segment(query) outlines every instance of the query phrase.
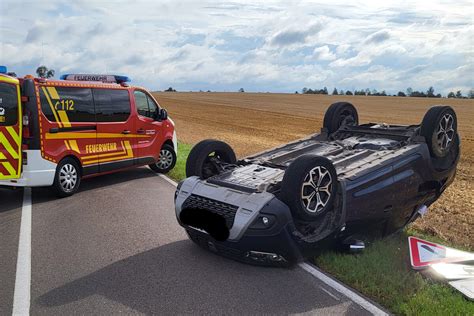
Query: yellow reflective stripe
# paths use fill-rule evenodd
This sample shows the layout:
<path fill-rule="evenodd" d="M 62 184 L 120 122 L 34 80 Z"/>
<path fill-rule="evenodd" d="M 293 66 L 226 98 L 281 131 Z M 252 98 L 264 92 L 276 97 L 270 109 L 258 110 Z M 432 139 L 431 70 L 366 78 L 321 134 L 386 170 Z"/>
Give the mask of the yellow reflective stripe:
<path fill-rule="evenodd" d="M 116 156 L 121 156 L 125 154 L 126 153 L 126 149 L 123 143 L 124 142 L 121 142 L 122 146 L 122 150 L 121 151 L 117 151 L 110 153 L 93 155 L 84 157 L 81 159 L 86 160 L 93 159 L 101 157 L 107 157 Z"/>
<path fill-rule="evenodd" d="M 121 160 L 129 158 L 133 158 L 133 152 L 130 145 L 128 141 L 126 141 L 125 144 L 126 152 L 128 153 L 124 156 L 120 157 L 115 157 L 103 159 L 99 159 L 99 163 L 113 161 L 117 160 Z"/>
<path fill-rule="evenodd" d="M 19 147 L 20 145 L 20 137 L 17 133 L 13 127 L 9 126 L 10 127 L 6 127 L 6 128 L 8 132 L 14 140 Z"/>
<path fill-rule="evenodd" d="M 66 111 L 62 110 L 59 110 L 57 111 L 60 119 L 64 126 L 65 127 L 71 127 L 71 123 L 69 121 Z"/>
<path fill-rule="evenodd" d="M 0 153 L 0 160 L 6 160 L 7 159 L 5 155 L 1 152 Z"/>
<path fill-rule="evenodd" d="M 9 153 L 14 159 L 18 159 L 19 158 L 19 154 L 10 144 L 4 135 L 0 131 L 0 144 L 4 144 L 3 145 Z M 19 149 L 18 150 L 19 152 Z"/>
<path fill-rule="evenodd" d="M 74 140 L 70 140 L 69 143 L 72 150 L 78 153 L 80 153 L 80 151 L 77 144 L 77 141 Z"/>
<path fill-rule="evenodd" d="M 45 88 L 46 87 L 42 87 L 42 89 L 46 97 L 48 103 L 52 111 L 56 121 L 59 125 L 59 127 L 62 127 L 61 121 L 59 119 L 55 109 L 47 92 Z"/>
<path fill-rule="evenodd" d="M 0 82 L 4 82 L 12 84 L 17 85 L 19 84 L 19 80 L 17 78 L 9 77 L 1 75 L 0 76 Z"/>
<path fill-rule="evenodd" d="M 12 165 L 11 166 L 10 162 L 1 162 L 1 163 L 9 173 L 9 175 L 16 175 L 16 172 Z"/>
<path fill-rule="evenodd" d="M 109 133 L 74 133 L 62 132 L 60 133 L 46 133 L 46 139 L 74 139 L 97 138 L 147 138 L 151 137 L 150 135 L 134 134 Z"/>
<path fill-rule="evenodd" d="M 129 158 L 133 158 L 133 151 L 128 141 L 126 141 L 125 140 L 124 145 L 126 151 L 126 155 L 121 156 L 117 157 L 113 157 L 109 158 L 101 159 L 98 160 L 99 163 L 114 161 L 123 160 Z M 97 161 L 92 161 L 90 162 L 85 162 L 82 164 L 86 165 L 90 164 L 97 163 Z"/>
<path fill-rule="evenodd" d="M 61 99 L 60 98 L 55 87 L 47 87 L 47 89 L 50 94 L 52 99 L 57 100 Z"/>
<path fill-rule="evenodd" d="M 70 150 L 70 148 L 69 144 L 67 140 L 64 141 L 64 142 L 67 149 Z"/>
<path fill-rule="evenodd" d="M 97 164 L 98 163 L 98 159 L 94 159 L 96 160 L 88 161 L 84 161 L 83 164 L 84 165 Z"/>

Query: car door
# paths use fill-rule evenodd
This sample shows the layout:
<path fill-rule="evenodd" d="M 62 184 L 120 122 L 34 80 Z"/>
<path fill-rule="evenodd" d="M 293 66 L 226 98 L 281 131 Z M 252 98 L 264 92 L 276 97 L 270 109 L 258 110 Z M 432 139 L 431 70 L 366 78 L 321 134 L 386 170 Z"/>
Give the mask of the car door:
<path fill-rule="evenodd" d="M 144 91 L 139 90 L 135 90 L 134 95 L 135 103 L 138 116 L 136 123 L 136 134 L 141 135 L 145 137 L 137 139 L 137 146 L 138 156 L 134 162 L 138 165 L 152 164 L 158 160 L 160 151 L 164 136 L 160 133 L 162 129 L 162 122 L 156 119 L 159 107 L 155 100 L 150 95 Z"/>
<path fill-rule="evenodd" d="M 385 166 L 366 175 L 357 179 L 358 180 L 348 182 L 347 187 L 347 198 L 346 202 L 347 210 L 347 220 L 354 227 L 354 231 L 359 231 L 369 235 L 376 235 L 385 234 L 388 223 L 392 217 L 394 201 L 392 166 Z"/>
<path fill-rule="evenodd" d="M 22 124 L 21 115 L 21 101 L 19 83 L 18 79 L 2 76 L 0 76 L 0 180 L 13 179 L 19 178 L 21 173 L 21 158 L 22 160 L 21 147 Z"/>
<path fill-rule="evenodd" d="M 133 166 L 135 154 L 133 149 L 135 140 L 133 133 L 135 126 L 135 116 L 131 111 L 130 97 L 128 89 L 110 89 L 94 88 L 93 93 L 96 110 L 97 132 L 97 144 L 95 151 L 98 156 L 100 172 L 106 172 Z"/>
<path fill-rule="evenodd" d="M 79 159 L 83 168 L 83 175 L 87 175 L 98 171 L 98 158 L 95 154 L 91 153 L 91 149 L 95 148 L 97 139 L 96 130 L 95 112 L 92 93 L 91 89 L 87 87 L 71 87 L 61 83 L 56 85 L 46 84 L 41 84 L 38 86 L 42 113 L 45 116 L 41 118 L 42 124 L 43 141 L 42 152 L 45 158 L 58 162 L 66 156 L 73 156 Z"/>

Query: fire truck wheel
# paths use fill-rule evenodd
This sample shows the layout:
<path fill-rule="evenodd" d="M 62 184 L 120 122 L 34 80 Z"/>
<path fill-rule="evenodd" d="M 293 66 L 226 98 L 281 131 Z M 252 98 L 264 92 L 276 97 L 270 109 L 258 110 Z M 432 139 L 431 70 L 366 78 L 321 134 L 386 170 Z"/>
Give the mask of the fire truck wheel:
<path fill-rule="evenodd" d="M 57 167 L 56 171 L 55 178 L 53 185 L 53 189 L 58 197 L 67 197 L 73 195 L 78 189 L 80 185 L 81 180 L 81 176 L 80 169 L 78 163 L 74 159 L 67 157 L 62 160 Z"/>
<path fill-rule="evenodd" d="M 177 159 L 176 153 L 175 152 L 173 146 L 172 146 L 168 144 L 164 144 L 161 149 L 160 151 L 160 155 L 159 160 L 155 163 L 148 166 L 154 171 L 160 173 L 166 173 L 173 169 L 176 163 Z"/>

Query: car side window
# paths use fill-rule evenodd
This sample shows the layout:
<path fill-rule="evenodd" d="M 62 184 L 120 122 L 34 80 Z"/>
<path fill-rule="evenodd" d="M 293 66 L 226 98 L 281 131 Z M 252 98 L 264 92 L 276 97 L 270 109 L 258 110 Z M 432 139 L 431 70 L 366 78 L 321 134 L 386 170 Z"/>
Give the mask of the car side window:
<path fill-rule="evenodd" d="M 2 83 L 0 85 L 0 126 L 16 125 L 18 121 L 18 97 L 17 90 L 16 86 L 10 84 Z"/>
<path fill-rule="evenodd" d="M 159 108 L 155 101 L 149 96 L 147 95 L 148 102 L 150 114 L 151 116 L 149 117 L 153 118 L 157 112 L 157 111 Z"/>
<path fill-rule="evenodd" d="M 130 106 L 130 100 L 128 90 L 108 89 L 93 89 L 93 93 L 96 110 L 96 117 L 98 122 L 123 122 L 127 120 L 131 113 Z"/>
<path fill-rule="evenodd" d="M 143 116 L 150 117 L 150 113 L 146 94 L 140 91 L 134 91 L 135 102 L 138 114 Z"/>
<path fill-rule="evenodd" d="M 92 96 L 92 92 L 90 88 L 78 88 L 62 87 L 42 86 L 40 89 L 40 99 L 42 111 L 49 121 L 55 122 L 66 127 L 71 122 L 95 122 L 95 108 Z"/>

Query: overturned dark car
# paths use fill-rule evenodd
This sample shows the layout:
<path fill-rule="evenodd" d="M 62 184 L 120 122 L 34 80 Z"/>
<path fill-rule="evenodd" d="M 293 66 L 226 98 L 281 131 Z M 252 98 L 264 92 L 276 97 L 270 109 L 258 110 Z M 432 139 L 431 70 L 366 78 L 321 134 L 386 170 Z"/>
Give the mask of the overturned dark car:
<path fill-rule="evenodd" d="M 230 146 L 218 140 L 204 140 L 193 147 L 186 165 L 187 179 L 179 183 L 175 196 L 176 217 L 193 242 L 215 253 L 248 263 L 263 265 L 288 266 L 327 247 L 337 247 L 354 251 L 364 248 L 364 242 L 398 231 L 424 213 L 453 181 L 460 154 L 460 143 L 455 112 L 448 106 L 434 106 L 427 111 L 420 125 L 359 124 L 357 111 L 351 103 L 339 102 L 331 105 L 326 112 L 321 133 L 239 160 Z"/>

